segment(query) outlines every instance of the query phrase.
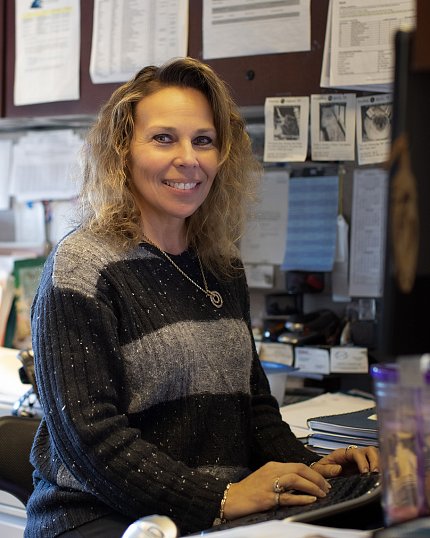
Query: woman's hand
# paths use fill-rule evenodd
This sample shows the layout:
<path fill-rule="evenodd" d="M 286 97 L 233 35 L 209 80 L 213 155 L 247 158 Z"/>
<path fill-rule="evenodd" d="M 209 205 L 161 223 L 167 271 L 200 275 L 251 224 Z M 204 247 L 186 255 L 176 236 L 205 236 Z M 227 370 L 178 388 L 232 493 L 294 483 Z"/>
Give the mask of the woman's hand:
<path fill-rule="evenodd" d="M 359 448 L 354 445 L 345 448 L 337 449 L 325 456 L 313 465 L 312 468 L 326 478 L 337 476 L 343 472 L 357 472 L 361 473 L 372 472 L 378 472 L 380 463 L 379 460 L 379 452 L 377 448 L 372 446 L 363 448 Z"/>
<path fill-rule="evenodd" d="M 301 463 L 289 463 L 269 462 L 253 473 L 238 483 L 233 483 L 230 488 L 224 506 L 224 517 L 228 520 L 233 519 L 253 513 L 268 510 L 281 506 L 306 505 L 315 502 L 317 498 L 325 497 L 329 490 L 330 486 L 321 473 Z"/>

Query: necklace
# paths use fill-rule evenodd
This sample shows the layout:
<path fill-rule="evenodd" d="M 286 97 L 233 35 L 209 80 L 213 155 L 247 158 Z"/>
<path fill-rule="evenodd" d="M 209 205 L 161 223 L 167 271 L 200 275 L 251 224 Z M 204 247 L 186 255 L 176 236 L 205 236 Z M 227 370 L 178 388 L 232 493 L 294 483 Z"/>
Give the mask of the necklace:
<path fill-rule="evenodd" d="M 144 234 L 142 234 L 144 240 L 159 250 L 163 255 L 176 269 L 180 273 L 190 282 L 196 287 L 204 293 L 210 300 L 213 305 L 217 308 L 221 308 L 223 305 L 223 300 L 221 294 L 218 292 L 209 290 L 203 268 L 197 249 L 196 248 L 196 252 L 204 285 L 204 288 L 197 283 L 190 277 L 174 262 L 172 258 L 155 243 L 151 240 Z"/>

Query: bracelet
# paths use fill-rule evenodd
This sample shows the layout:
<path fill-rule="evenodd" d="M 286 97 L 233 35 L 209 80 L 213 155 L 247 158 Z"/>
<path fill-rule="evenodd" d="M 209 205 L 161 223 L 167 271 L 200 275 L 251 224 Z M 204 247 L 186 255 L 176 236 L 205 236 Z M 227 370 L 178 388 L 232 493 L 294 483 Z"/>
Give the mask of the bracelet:
<path fill-rule="evenodd" d="M 221 522 L 222 523 L 226 523 L 227 520 L 224 517 L 224 508 L 227 498 L 228 493 L 232 483 L 228 483 L 224 491 L 224 492 L 220 505 L 219 518 Z"/>

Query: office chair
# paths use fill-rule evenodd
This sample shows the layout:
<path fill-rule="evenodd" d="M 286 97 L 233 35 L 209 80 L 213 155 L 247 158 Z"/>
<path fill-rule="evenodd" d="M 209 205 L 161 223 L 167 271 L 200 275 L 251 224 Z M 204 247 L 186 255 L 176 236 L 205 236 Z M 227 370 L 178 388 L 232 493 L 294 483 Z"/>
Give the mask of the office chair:
<path fill-rule="evenodd" d="M 36 431 L 40 422 L 40 418 L 35 418 L 16 416 L 0 416 L 0 489 L 16 497 L 25 505 L 33 489 L 32 476 L 33 468 L 29 461 L 29 457 L 31 448 Z"/>

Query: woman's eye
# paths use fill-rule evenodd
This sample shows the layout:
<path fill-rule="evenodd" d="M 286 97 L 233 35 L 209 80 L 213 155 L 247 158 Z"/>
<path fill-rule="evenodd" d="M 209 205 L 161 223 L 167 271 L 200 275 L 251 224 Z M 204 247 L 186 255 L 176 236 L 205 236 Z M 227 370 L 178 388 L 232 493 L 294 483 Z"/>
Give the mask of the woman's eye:
<path fill-rule="evenodd" d="M 166 143 L 171 142 L 171 136 L 165 133 L 161 133 L 154 136 L 153 139 L 157 142 L 162 143 Z"/>
<path fill-rule="evenodd" d="M 194 139 L 193 143 L 200 146 L 211 145 L 213 142 L 212 138 L 208 136 L 202 136 L 199 136 Z"/>

